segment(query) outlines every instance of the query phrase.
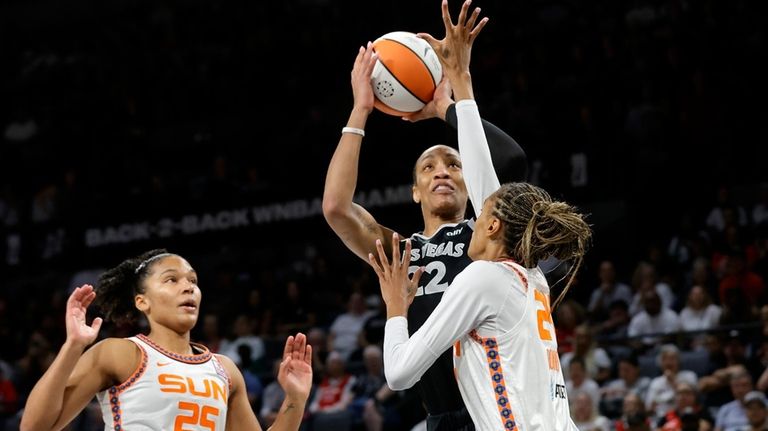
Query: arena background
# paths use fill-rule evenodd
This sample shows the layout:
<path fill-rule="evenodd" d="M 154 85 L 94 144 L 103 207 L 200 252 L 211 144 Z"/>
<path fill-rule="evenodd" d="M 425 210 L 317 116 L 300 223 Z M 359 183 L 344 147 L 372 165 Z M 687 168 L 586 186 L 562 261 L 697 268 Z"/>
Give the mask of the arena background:
<path fill-rule="evenodd" d="M 319 205 L 326 168 L 352 105 L 349 74 L 358 47 L 391 30 L 424 31 L 442 37 L 439 1 L 144 1 L 8 1 L 0 5 L 0 196 L 0 359 L 12 364 L 28 355 L 28 338 L 37 331 L 46 334 L 54 350 L 60 341 L 61 298 L 76 281 L 95 281 L 94 273 L 150 248 L 164 247 L 186 256 L 199 272 L 208 311 L 231 317 L 229 308 L 250 289 L 260 290 L 266 308 L 279 307 L 284 284 L 292 279 L 331 297 L 317 303 L 328 325 L 352 289 L 374 294 L 377 288 L 366 265 L 352 256 L 324 222 Z M 766 146 L 768 140 L 766 2 L 742 0 L 530 1 L 474 1 L 491 20 L 474 45 L 471 70 L 480 113 L 514 137 L 529 154 L 531 181 L 588 211 L 595 233 L 594 244 L 571 297 L 586 305 L 601 259 L 614 260 L 621 280 L 628 281 L 638 261 L 665 254 L 671 238 L 709 231 L 705 221 L 721 186 L 728 188 L 733 203 L 749 211 L 764 202 Z M 419 208 L 409 200 L 411 169 L 417 155 L 431 144 L 455 142 L 455 134 L 437 119 L 412 125 L 376 111 L 366 127 L 358 189 L 378 221 L 407 234 L 421 228 Z M 669 280 L 682 280 L 689 268 L 661 257 L 657 262 Z M 762 238 L 758 224 L 751 221 L 740 238 L 745 246 Z M 717 240 L 711 235 L 708 252 L 716 248 Z M 682 298 L 687 287 L 673 286 Z M 30 381 L 19 383 L 21 396 Z"/>

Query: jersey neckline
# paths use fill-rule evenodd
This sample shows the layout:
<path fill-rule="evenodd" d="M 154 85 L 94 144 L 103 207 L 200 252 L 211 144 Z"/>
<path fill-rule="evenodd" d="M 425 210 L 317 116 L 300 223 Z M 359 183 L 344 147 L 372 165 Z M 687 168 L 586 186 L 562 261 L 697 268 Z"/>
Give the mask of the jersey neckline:
<path fill-rule="evenodd" d="M 436 230 L 431 236 L 427 236 L 423 234 L 423 230 L 422 232 L 413 233 L 412 236 L 417 236 L 423 239 L 427 240 L 431 239 L 436 235 L 443 229 L 447 227 L 455 227 L 460 224 L 469 222 L 472 219 L 465 219 L 461 221 L 454 223 L 446 223 L 439 226 Z"/>
<path fill-rule="evenodd" d="M 146 335 L 140 334 L 136 336 L 155 350 L 169 358 L 181 362 L 191 364 L 199 364 L 208 361 L 212 356 L 212 354 L 206 346 L 198 343 L 190 342 L 190 344 L 193 348 L 202 351 L 199 354 L 187 355 L 180 354 L 168 351 L 150 339 Z"/>

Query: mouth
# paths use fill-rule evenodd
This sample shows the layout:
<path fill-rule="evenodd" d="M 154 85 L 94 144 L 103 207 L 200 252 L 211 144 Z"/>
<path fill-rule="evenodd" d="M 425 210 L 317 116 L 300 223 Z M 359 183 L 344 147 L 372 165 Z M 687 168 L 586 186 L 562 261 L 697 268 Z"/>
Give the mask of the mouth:
<path fill-rule="evenodd" d="M 454 186 L 448 183 L 438 183 L 433 186 L 432 191 L 433 193 L 440 194 L 450 194 L 455 192 L 455 190 Z"/>
<path fill-rule="evenodd" d="M 197 305 L 195 301 L 191 300 L 186 300 L 179 305 L 180 308 L 187 312 L 196 312 L 197 310 Z"/>

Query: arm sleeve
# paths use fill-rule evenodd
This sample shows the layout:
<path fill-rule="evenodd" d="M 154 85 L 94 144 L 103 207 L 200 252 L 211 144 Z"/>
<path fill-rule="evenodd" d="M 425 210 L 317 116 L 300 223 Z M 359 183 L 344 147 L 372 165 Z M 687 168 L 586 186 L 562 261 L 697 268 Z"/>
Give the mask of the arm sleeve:
<path fill-rule="evenodd" d="M 487 197 L 499 188 L 500 184 L 493 167 L 491 155 L 477 106 L 474 100 L 461 100 L 455 106 L 458 122 L 458 144 L 464 178 L 470 201 L 473 207 L 475 214 L 479 217 L 484 201 Z"/>
<path fill-rule="evenodd" d="M 526 154 L 522 148 L 515 140 L 502 130 L 490 122 L 482 119 L 482 129 L 484 130 L 494 167 L 498 177 L 504 182 L 515 181 L 526 181 L 528 172 L 528 162 Z M 457 104 L 453 104 L 446 110 L 445 121 L 453 128 L 458 130 Z"/>
<path fill-rule="evenodd" d="M 500 269 L 489 262 L 477 261 L 472 263 L 455 278 L 438 305 L 422 326 L 409 339 L 407 319 L 401 316 L 392 318 L 386 322 L 384 341 L 384 369 L 387 382 L 392 390 L 404 390 L 414 385 L 441 354 L 447 350 L 454 342 L 497 312 L 504 299 L 505 293 L 505 282 Z"/>

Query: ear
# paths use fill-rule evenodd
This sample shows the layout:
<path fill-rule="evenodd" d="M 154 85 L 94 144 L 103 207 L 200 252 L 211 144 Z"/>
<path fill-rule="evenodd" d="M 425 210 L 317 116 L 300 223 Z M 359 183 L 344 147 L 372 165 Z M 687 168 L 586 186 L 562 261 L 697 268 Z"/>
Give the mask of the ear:
<path fill-rule="evenodd" d="M 412 198 L 415 203 L 419 204 L 421 200 L 420 192 L 416 186 L 417 185 L 413 185 L 412 188 Z"/>
<path fill-rule="evenodd" d="M 503 234 L 503 226 L 501 220 L 497 218 L 492 216 L 490 221 L 486 230 L 488 237 L 495 239 Z"/>
<path fill-rule="evenodd" d="M 145 313 L 149 310 L 150 306 L 148 298 L 143 294 L 137 294 L 134 299 L 135 303 L 135 307 L 139 310 Z"/>

